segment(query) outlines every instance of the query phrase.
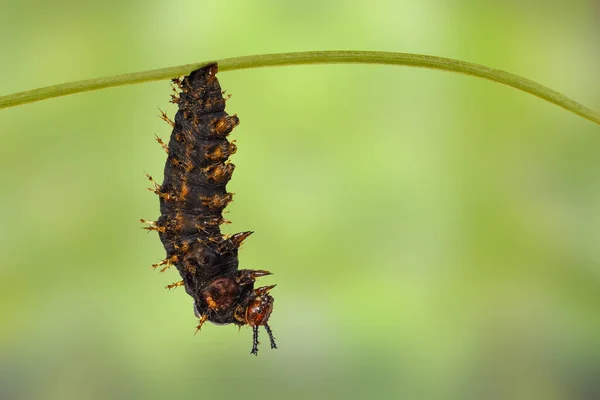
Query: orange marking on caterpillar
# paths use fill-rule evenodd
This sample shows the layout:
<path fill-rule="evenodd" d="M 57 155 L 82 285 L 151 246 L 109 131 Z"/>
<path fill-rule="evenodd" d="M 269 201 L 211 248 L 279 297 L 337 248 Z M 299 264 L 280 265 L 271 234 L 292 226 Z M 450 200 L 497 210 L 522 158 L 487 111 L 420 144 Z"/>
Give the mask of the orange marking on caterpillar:
<path fill-rule="evenodd" d="M 206 175 L 207 179 L 211 180 L 218 183 L 221 182 L 228 181 L 231 177 L 235 168 L 235 165 L 229 162 L 223 164 L 219 164 L 212 166 L 207 167 L 203 169 Z"/>
<path fill-rule="evenodd" d="M 236 114 L 235 115 L 222 117 L 215 121 L 214 130 L 215 133 L 220 136 L 225 136 L 229 134 L 233 129 L 233 128 L 239 124 L 239 120 Z"/>
<path fill-rule="evenodd" d="M 201 197 L 202 204 L 210 209 L 215 210 L 224 208 L 232 201 L 233 193 L 227 193 L 223 195 L 218 194 L 211 197 Z"/>

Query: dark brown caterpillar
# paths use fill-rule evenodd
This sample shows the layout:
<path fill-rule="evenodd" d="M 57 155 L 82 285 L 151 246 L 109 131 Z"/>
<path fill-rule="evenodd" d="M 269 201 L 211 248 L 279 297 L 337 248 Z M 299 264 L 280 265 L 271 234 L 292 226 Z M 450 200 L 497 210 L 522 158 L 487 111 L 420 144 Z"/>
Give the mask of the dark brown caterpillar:
<path fill-rule="evenodd" d="M 157 230 L 167 253 L 166 258 L 152 267 L 164 266 L 161 273 L 174 264 L 183 279 L 166 287 L 184 286 L 186 291 L 194 300 L 194 313 L 200 319 L 196 332 L 200 329 L 205 321 L 221 324 L 251 325 L 253 329 L 253 344 L 251 354 L 258 354 L 258 326 L 264 326 L 269 336 L 271 348 L 277 348 L 272 332 L 267 322 L 272 311 L 274 299 L 268 293 L 275 285 L 254 289 L 255 278 L 271 274 L 263 270 L 238 270 L 238 250 L 241 244 L 252 232 L 242 232 L 229 236 L 221 234 L 220 225 L 227 222 L 222 215 L 223 210 L 232 199 L 232 193 L 227 193 L 226 186 L 234 170 L 234 165 L 226 160 L 236 152 L 236 145 L 225 138 L 239 122 L 237 115 L 229 116 L 225 111 L 225 101 L 216 74 L 218 70 L 217 64 L 212 64 L 195 71 L 181 80 L 172 80 L 181 91 L 174 94 L 171 101 L 179 106 L 173 123 L 163 112 L 161 117 L 172 125 L 173 129 L 168 146 L 158 139 L 168 155 L 164 171 L 164 180 L 161 186 L 148 177 L 154 185 L 153 191 L 160 196 L 160 216 L 157 222 L 142 221 L 150 224 L 148 230 Z"/>

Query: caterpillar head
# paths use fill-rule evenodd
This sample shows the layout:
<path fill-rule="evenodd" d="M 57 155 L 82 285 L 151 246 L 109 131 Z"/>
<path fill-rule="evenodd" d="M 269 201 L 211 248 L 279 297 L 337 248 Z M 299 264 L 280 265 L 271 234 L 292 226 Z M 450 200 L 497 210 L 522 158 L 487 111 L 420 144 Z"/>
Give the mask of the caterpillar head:
<path fill-rule="evenodd" d="M 252 327 L 253 331 L 253 344 L 251 354 L 258 355 L 258 334 L 259 326 L 264 326 L 266 331 L 269 336 L 270 343 L 272 350 L 277 348 L 271 328 L 268 324 L 268 320 L 273 310 L 274 299 L 268 292 L 277 285 L 272 285 L 255 289 L 249 294 L 247 306 L 240 306 L 236 311 L 235 316 L 241 325 L 248 325 Z"/>
<path fill-rule="evenodd" d="M 200 320 L 197 330 L 198 332 L 205 321 L 209 321 L 216 324 L 225 324 L 234 323 L 239 326 L 250 325 L 253 330 L 253 344 L 251 354 L 258 355 L 258 331 L 260 326 L 264 326 L 270 340 L 271 348 L 277 348 L 273 334 L 268 324 L 269 318 L 273 310 L 274 300 L 269 293 L 276 285 L 253 288 L 256 278 L 272 274 L 268 271 L 260 270 L 238 270 L 232 275 L 221 276 L 214 279 L 207 285 L 203 286 L 197 293 L 194 308 L 195 314 Z"/>

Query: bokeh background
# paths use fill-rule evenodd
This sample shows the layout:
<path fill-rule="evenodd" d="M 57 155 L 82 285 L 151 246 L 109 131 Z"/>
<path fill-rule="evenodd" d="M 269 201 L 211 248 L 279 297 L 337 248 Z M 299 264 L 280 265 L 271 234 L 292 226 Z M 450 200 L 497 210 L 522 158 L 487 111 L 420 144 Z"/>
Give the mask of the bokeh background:
<path fill-rule="evenodd" d="M 229 188 L 235 194 L 225 231 L 255 230 L 241 252 L 241 266 L 275 271 L 261 282 L 277 285 L 272 323 L 280 349 L 272 352 L 264 342 L 258 358 L 250 356 L 251 330 L 208 325 L 196 336 L 191 300 L 182 290 L 166 291 L 163 286 L 179 279 L 174 270 L 161 275 L 149 268 L 165 254 L 158 237 L 141 229 L 138 219 L 158 217 L 158 199 L 148 191 L 144 170 L 161 179 L 165 156 L 153 134 L 168 138 L 171 129 L 158 118 L 158 107 L 173 115 L 167 80 L 69 96 L 0 111 L 0 399 L 218 398 L 597 399 L 600 393 L 600 128 L 559 108 L 515 90 L 478 79 L 443 72 L 393 66 L 323 65 L 222 72 L 220 82 L 231 96 L 227 111 L 238 114 L 242 124 L 233 133 L 240 151 L 232 158 L 237 167 Z M 459 0 L 393 1 L 93 1 L 0 1 L 0 95 L 70 81 L 235 56 L 290 51 L 341 49 L 417 52 L 460 59 L 511 71 L 547 85 L 600 111 L 600 5 L 594 0 L 480 2 Z"/>

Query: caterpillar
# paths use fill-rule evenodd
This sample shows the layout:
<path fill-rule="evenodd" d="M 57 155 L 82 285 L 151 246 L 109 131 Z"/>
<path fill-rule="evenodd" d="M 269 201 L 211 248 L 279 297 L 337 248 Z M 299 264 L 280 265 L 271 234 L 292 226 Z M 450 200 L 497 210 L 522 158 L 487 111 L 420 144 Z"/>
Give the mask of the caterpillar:
<path fill-rule="evenodd" d="M 153 266 L 163 272 L 174 265 L 183 279 L 167 286 L 168 290 L 182 285 L 194 301 L 194 314 L 200 320 L 196 328 L 196 334 L 206 321 L 218 324 L 234 324 L 240 327 L 248 324 L 254 330 L 251 354 L 258 355 L 258 328 L 263 325 L 268 335 L 272 350 L 277 348 L 273 334 L 268 322 L 273 309 L 274 299 L 268 292 L 276 285 L 254 288 L 255 279 L 272 274 L 265 270 L 238 269 L 238 250 L 243 241 L 254 232 L 247 231 L 225 236 L 220 231 L 220 224 L 229 223 L 222 216 L 224 208 L 232 201 L 233 194 L 227 192 L 226 187 L 236 166 L 227 160 L 237 149 L 235 143 L 227 140 L 227 136 L 239 122 L 237 115 L 229 115 L 224 111 L 226 102 L 216 75 L 218 68 L 217 64 L 211 64 L 192 72 L 182 79 L 173 79 L 173 92 L 171 102 L 179 106 L 173 122 L 161 110 L 161 118 L 168 122 L 173 128 L 168 145 L 157 137 L 158 142 L 168 154 L 164 170 L 164 180 L 160 185 L 147 175 L 154 187 L 150 189 L 160 197 L 160 216 L 157 221 L 141 221 L 149 224 L 145 229 L 157 231 L 166 251 L 166 258 Z"/>

